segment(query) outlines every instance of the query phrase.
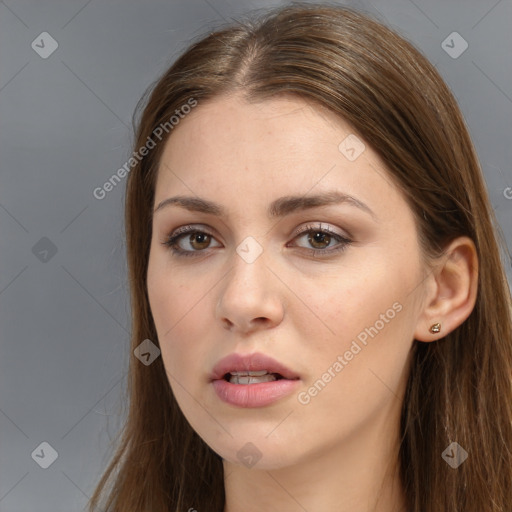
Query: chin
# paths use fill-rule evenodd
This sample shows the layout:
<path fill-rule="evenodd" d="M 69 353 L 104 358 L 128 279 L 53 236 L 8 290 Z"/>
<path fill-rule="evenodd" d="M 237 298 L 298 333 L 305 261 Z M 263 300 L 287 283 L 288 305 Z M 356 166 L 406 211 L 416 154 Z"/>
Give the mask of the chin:
<path fill-rule="evenodd" d="M 278 440 L 275 442 L 270 441 L 263 436 L 250 438 L 252 437 L 245 436 L 242 438 L 227 439 L 227 443 L 222 445 L 218 443 L 213 444 L 207 443 L 224 461 L 242 468 L 257 470 L 275 470 L 294 465 L 301 456 L 297 451 L 297 445 L 289 444 L 284 444 Z"/>

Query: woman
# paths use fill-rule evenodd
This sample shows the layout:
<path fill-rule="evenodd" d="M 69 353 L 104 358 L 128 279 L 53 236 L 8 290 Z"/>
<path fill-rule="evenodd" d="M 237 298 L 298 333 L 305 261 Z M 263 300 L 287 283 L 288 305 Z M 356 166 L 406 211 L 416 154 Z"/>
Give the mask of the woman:
<path fill-rule="evenodd" d="M 134 165 L 127 184 L 126 221 L 133 322 L 132 348 L 140 358 L 143 339 L 145 358 L 130 360 L 130 409 L 120 446 L 90 502 L 106 511 L 253 511 L 506 512 L 512 502 L 512 341 L 510 293 L 500 257 L 496 224 L 474 149 L 456 102 L 433 66 L 405 40 L 369 17 L 343 7 L 295 5 L 276 10 L 263 17 L 216 31 L 192 45 L 158 81 L 145 106 L 137 128 Z"/>

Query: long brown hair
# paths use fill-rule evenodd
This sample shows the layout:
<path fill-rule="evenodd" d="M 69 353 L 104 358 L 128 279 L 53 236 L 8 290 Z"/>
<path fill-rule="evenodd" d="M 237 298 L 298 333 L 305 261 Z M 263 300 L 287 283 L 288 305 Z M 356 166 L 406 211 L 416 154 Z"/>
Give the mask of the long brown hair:
<path fill-rule="evenodd" d="M 399 185 L 415 216 L 425 261 L 440 255 L 451 239 L 466 235 L 474 241 L 479 259 L 478 292 L 475 307 L 466 321 L 439 341 L 428 343 L 413 341 L 412 364 L 401 415 L 400 474 L 410 512 L 510 512 L 512 504 L 512 345 L 511 296 L 499 249 L 507 250 L 490 204 L 477 156 L 457 103 L 435 68 L 410 43 L 369 16 L 344 7 L 328 5 L 294 4 L 221 28 L 193 43 L 142 99 L 137 111 L 135 151 L 145 145 L 159 126 L 168 125 L 162 140 L 132 167 L 127 182 L 125 215 L 132 315 L 132 351 L 146 338 L 159 345 L 148 300 L 146 277 L 151 236 L 155 178 L 164 142 L 179 125 L 168 124 L 175 111 L 196 100 L 199 109 L 202 103 L 223 94 L 242 92 L 249 101 L 261 101 L 277 95 L 295 95 L 327 108 L 343 118 L 382 158 L 392 179 Z M 132 356 L 129 371 L 129 412 L 115 453 L 90 502 L 90 511 L 98 505 L 106 512 L 173 512 L 188 510 L 222 512 L 225 503 L 222 462 L 187 423 L 170 389 L 161 357 L 147 367 Z M 469 453 L 468 460 L 454 470 L 440 455 L 455 440 Z"/>

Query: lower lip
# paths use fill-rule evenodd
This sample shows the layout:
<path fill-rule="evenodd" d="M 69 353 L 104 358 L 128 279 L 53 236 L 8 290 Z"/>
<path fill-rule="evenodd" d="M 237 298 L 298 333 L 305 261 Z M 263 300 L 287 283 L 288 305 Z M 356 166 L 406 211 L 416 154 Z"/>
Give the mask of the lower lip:
<path fill-rule="evenodd" d="M 253 384 L 233 384 L 223 379 L 219 379 L 212 382 L 215 391 L 221 400 L 229 404 L 240 407 L 249 408 L 262 407 L 271 404 L 293 392 L 299 384 L 299 380 L 280 379 L 275 381 Z"/>

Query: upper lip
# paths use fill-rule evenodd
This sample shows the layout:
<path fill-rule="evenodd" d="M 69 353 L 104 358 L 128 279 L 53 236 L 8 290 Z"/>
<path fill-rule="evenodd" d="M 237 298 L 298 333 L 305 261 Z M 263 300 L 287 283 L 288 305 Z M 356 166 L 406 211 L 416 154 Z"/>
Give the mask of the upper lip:
<path fill-rule="evenodd" d="M 277 373 L 287 379 L 293 380 L 300 378 L 293 371 L 274 359 L 264 354 L 260 353 L 245 354 L 233 353 L 222 359 L 216 363 L 213 369 L 211 377 L 212 380 L 218 380 L 223 379 L 225 375 L 231 372 L 256 371 L 266 370 L 270 373 Z"/>

